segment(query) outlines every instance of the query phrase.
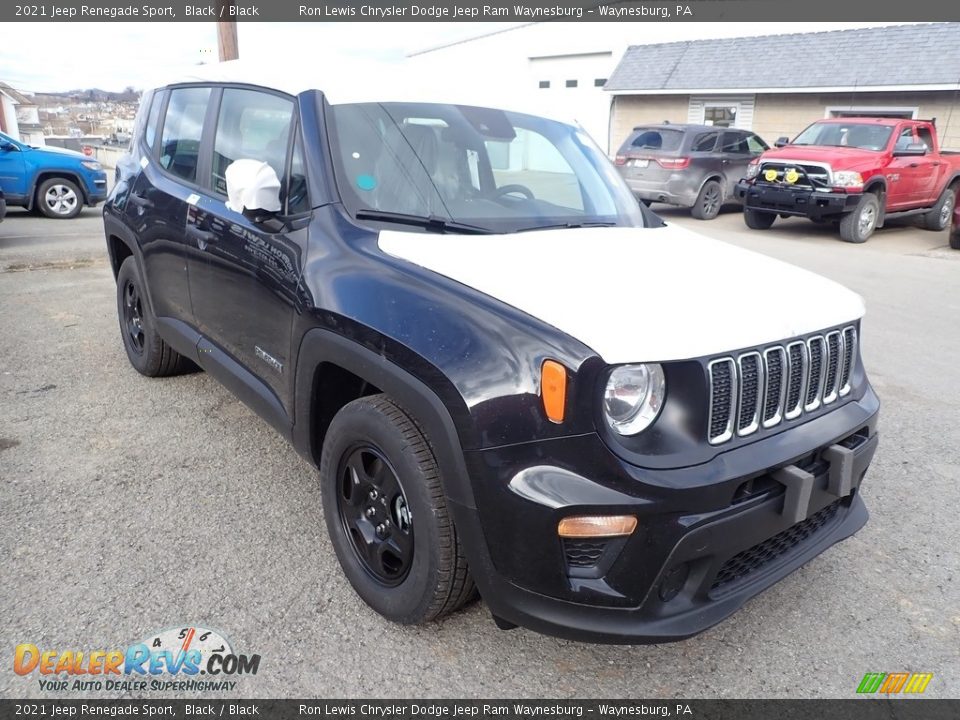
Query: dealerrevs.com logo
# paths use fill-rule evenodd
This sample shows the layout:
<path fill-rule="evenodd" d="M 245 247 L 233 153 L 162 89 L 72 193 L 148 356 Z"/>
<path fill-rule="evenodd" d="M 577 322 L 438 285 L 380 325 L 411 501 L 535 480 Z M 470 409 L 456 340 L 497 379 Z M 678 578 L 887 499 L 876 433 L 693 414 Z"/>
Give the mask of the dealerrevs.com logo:
<path fill-rule="evenodd" d="M 13 669 L 20 676 L 38 676 L 39 688 L 45 691 L 100 691 L 117 692 L 155 690 L 178 691 L 233 691 L 238 683 L 232 677 L 257 674 L 261 658 L 259 654 L 237 654 L 224 635 L 214 630 L 194 626 L 172 628 L 151 634 L 141 642 L 132 644 L 125 649 L 45 649 L 31 643 L 20 643 L 15 647 Z"/>

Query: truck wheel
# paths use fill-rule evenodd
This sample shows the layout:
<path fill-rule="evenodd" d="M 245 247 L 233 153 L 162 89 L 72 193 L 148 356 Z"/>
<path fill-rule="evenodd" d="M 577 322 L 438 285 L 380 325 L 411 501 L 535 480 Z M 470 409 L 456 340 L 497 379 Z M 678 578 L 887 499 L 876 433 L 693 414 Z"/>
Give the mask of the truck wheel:
<path fill-rule="evenodd" d="M 117 306 L 121 335 L 128 359 L 133 367 L 142 374 L 149 377 L 170 376 L 194 370 L 195 366 L 165 343 L 156 332 L 153 319 L 148 310 L 144 293 L 144 284 L 133 256 L 124 260 L 118 273 L 117 282 Z"/>
<path fill-rule="evenodd" d="M 772 213 L 759 212 L 750 208 L 744 208 L 744 219 L 745 223 L 749 228 L 761 230 L 769 229 L 774 223 L 776 219 L 776 215 Z"/>
<path fill-rule="evenodd" d="M 942 231 L 950 225 L 951 219 L 955 205 L 957 196 L 957 187 L 948 187 L 942 192 L 935 205 L 928 212 L 923 215 L 923 222 L 926 229 L 933 231 Z"/>
<path fill-rule="evenodd" d="M 876 195 L 867 192 L 860 199 L 855 209 L 842 217 L 840 224 L 840 236 L 843 241 L 854 243 L 863 243 L 871 236 L 876 228 L 881 212 L 879 200 Z"/>
<path fill-rule="evenodd" d="M 61 219 L 69 219 L 75 217 L 81 212 L 83 205 L 83 197 L 81 191 L 75 183 L 64 178 L 51 178 L 41 183 L 36 192 L 36 205 L 46 217 Z"/>
<path fill-rule="evenodd" d="M 368 605 L 389 620 L 405 624 L 422 624 L 454 611 L 471 598 L 474 588 L 467 562 L 446 502 L 434 454 L 424 433 L 406 412 L 384 395 L 366 396 L 344 406 L 334 417 L 324 439 L 320 471 L 323 510 L 328 531 L 341 566 L 353 588 Z"/>
<path fill-rule="evenodd" d="M 692 216 L 697 219 L 704 220 L 709 220 L 715 218 L 719 213 L 722 205 L 723 197 L 722 188 L 719 182 L 714 180 L 710 180 L 703 185 L 691 210 Z"/>

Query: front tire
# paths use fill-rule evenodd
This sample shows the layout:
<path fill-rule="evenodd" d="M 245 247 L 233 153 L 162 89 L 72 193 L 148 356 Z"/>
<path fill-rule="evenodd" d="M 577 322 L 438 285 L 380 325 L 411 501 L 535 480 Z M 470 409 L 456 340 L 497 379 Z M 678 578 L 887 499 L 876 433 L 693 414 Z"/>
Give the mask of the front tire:
<path fill-rule="evenodd" d="M 854 243 L 864 243 L 872 235 L 876 228 L 880 218 L 881 209 L 878 197 L 870 192 L 861 197 L 855 209 L 842 217 L 840 224 L 840 236 L 843 241 Z"/>
<path fill-rule="evenodd" d="M 150 377 L 170 376 L 193 370 L 195 366 L 165 343 L 156 331 L 154 320 L 148 308 L 144 291 L 145 286 L 134 258 L 130 255 L 122 262 L 117 278 L 117 305 L 121 336 L 129 362 L 141 374 Z"/>
<path fill-rule="evenodd" d="M 70 219 L 75 217 L 81 212 L 83 205 L 83 196 L 78 186 L 73 182 L 64 178 L 51 178 L 41 183 L 36 192 L 36 205 L 46 217 L 57 219 Z"/>
<path fill-rule="evenodd" d="M 776 219 L 776 214 L 772 213 L 759 212 L 750 208 L 744 208 L 744 219 L 745 223 L 749 228 L 759 230 L 765 230 L 770 228 L 774 223 Z"/>
<path fill-rule="evenodd" d="M 356 592 L 368 605 L 389 620 L 404 624 L 419 624 L 439 618 L 459 608 L 473 596 L 474 584 L 441 485 L 439 469 L 429 442 L 413 418 L 384 394 L 357 399 L 343 407 L 332 420 L 324 440 L 320 470 L 323 510 L 327 528 L 341 567 Z"/>
<path fill-rule="evenodd" d="M 958 187 L 952 186 L 945 189 L 941 194 L 936 204 L 928 212 L 923 215 L 923 223 L 925 228 L 932 231 L 938 232 L 947 228 L 950 224 L 957 198 Z"/>
<path fill-rule="evenodd" d="M 701 220 L 710 220 L 715 218 L 719 213 L 723 203 L 723 193 L 721 184 L 714 180 L 710 180 L 703 185 L 691 210 L 691 213 L 694 218 Z"/>

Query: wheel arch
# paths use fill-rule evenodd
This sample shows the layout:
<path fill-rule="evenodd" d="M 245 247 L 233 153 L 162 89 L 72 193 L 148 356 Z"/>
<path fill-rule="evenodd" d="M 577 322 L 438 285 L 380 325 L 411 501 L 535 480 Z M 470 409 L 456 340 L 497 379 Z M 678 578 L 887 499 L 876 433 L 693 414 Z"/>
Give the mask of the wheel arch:
<path fill-rule="evenodd" d="M 876 195 L 880 206 L 880 210 L 876 225 L 877 229 L 883 228 L 885 222 L 886 212 L 887 181 L 885 177 L 881 176 L 874 176 L 865 181 L 863 193 Z"/>
<path fill-rule="evenodd" d="M 421 426 L 427 435 L 439 466 L 445 493 L 450 500 L 468 508 L 476 508 L 463 454 L 463 443 L 449 408 L 432 388 L 379 352 L 330 330 L 315 328 L 304 334 L 297 357 L 295 403 L 295 419 L 292 437 L 296 450 L 312 464 L 319 467 L 325 433 L 336 412 L 346 403 L 363 396 L 383 392 L 410 413 Z"/>
<path fill-rule="evenodd" d="M 36 195 L 41 184 L 47 180 L 61 178 L 69 180 L 77 186 L 80 192 L 83 205 L 89 205 L 87 190 L 83 181 L 79 174 L 73 171 L 63 170 L 40 170 L 36 175 L 30 188 L 28 209 L 32 209 L 36 201 Z"/>

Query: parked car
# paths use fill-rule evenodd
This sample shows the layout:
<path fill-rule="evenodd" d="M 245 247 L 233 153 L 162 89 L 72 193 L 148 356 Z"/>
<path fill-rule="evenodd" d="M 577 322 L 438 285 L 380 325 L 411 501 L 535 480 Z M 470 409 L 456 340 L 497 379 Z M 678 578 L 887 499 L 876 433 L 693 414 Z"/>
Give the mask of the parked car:
<path fill-rule="evenodd" d="M 954 249 L 960 250 L 960 187 L 958 187 L 956 195 L 954 199 L 953 216 L 950 230 L 949 241 L 950 247 Z"/>
<path fill-rule="evenodd" d="M 7 205 L 31 208 L 37 207 L 47 217 L 65 219 L 73 218 L 80 213 L 84 205 L 94 206 L 107 198 L 107 179 L 100 163 L 79 153 L 59 148 L 35 147 L 19 142 L 0 132 L 0 177 L 6 196 Z"/>
<path fill-rule="evenodd" d="M 667 224 L 638 204 L 598 147 L 574 124 L 449 97 L 437 82 L 417 93 L 390 76 L 345 84 L 260 80 L 229 63 L 145 93 L 133 140 L 103 214 L 123 346 L 133 368 L 151 378 L 202 367 L 248 404 L 319 470 L 323 512 L 334 550 L 352 587 L 375 611 L 400 624 L 430 621 L 461 607 L 478 589 L 499 625 L 597 641 L 650 642 L 686 638 L 720 621 L 757 594 L 863 526 L 868 514 L 858 489 L 877 446 L 878 402 L 859 357 L 861 297 L 823 277 Z M 267 493 L 278 478 L 251 478 Z"/>
<path fill-rule="evenodd" d="M 819 120 L 809 126 L 792 141 L 781 137 L 776 149 L 766 152 L 750 166 L 747 176 L 738 186 L 737 193 L 745 205 L 744 220 L 751 229 L 768 229 L 778 217 L 801 216 L 817 221 L 837 221 L 842 240 L 855 243 L 865 242 L 888 218 L 919 215 L 927 229 L 942 232 L 949 224 L 960 185 L 960 152 L 940 151 L 935 125 L 932 121 L 866 117 Z"/>
<path fill-rule="evenodd" d="M 760 137 L 750 131 L 701 125 L 665 124 L 636 127 L 615 155 L 615 165 L 637 198 L 646 203 L 657 202 L 691 208 L 691 214 L 696 218 L 706 220 L 715 218 L 724 204 L 736 200 L 736 183 L 746 175 L 748 164 L 769 147 Z"/>
<path fill-rule="evenodd" d="M 6 203 L 4 194 L 1 188 L 0 191 L 0 221 L 1 223 L 6 214 Z"/>

